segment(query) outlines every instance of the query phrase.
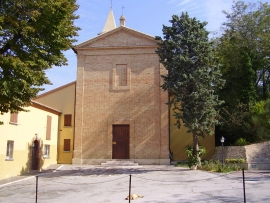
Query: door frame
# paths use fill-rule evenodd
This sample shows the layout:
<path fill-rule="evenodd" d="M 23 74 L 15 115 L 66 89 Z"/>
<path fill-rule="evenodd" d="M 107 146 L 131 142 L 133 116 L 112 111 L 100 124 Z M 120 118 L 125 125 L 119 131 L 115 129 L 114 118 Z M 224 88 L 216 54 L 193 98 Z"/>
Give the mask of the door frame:
<path fill-rule="evenodd" d="M 108 132 L 107 136 L 108 140 L 107 151 L 108 159 L 112 159 L 112 149 L 113 131 L 113 125 L 129 125 L 129 159 L 135 159 L 135 144 L 134 127 L 134 120 L 130 119 L 119 119 L 115 120 L 113 119 L 109 119 L 107 125 L 108 123 Z"/>
<path fill-rule="evenodd" d="M 130 125 L 126 124 L 115 124 L 117 125 L 113 125 L 112 128 L 113 129 L 112 134 L 112 159 L 130 159 Z M 118 142 L 116 141 L 118 140 L 114 140 L 114 126 L 124 126 L 128 128 L 128 134 L 126 139 L 124 139 L 125 143 L 124 142 L 124 146 L 128 148 L 128 150 L 127 151 L 123 150 L 121 155 L 125 157 L 126 158 L 114 158 L 114 141 Z M 116 145 L 118 144 L 116 143 L 115 143 Z"/>
<path fill-rule="evenodd" d="M 31 160 L 30 170 L 39 170 L 40 168 L 40 141 L 38 140 L 34 140 L 31 147 L 31 158 L 30 162 Z"/>

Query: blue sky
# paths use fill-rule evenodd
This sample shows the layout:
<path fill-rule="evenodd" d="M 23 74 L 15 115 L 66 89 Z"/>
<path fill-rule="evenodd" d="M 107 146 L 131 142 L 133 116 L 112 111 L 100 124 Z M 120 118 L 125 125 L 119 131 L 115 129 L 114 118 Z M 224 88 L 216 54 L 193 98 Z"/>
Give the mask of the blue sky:
<path fill-rule="evenodd" d="M 169 25 L 169 21 L 174 14 L 179 15 L 183 12 L 188 12 L 190 17 L 195 17 L 199 20 L 208 22 L 207 30 L 213 32 L 219 32 L 221 24 L 226 21 L 225 15 L 222 12 L 222 10 L 230 11 L 231 7 L 233 4 L 233 0 L 112 0 L 112 7 L 114 14 L 116 25 L 119 26 L 119 19 L 123 12 L 126 19 L 126 26 L 128 27 L 153 36 L 162 36 L 162 25 Z M 111 0 L 77 0 L 77 4 L 80 6 L 76 13 L 81 17 L 75 21 L 75 25 L 81 28 L 79 35 L 76 39 L 78 40 L 75 45 L 83 42 L 96 36 L 101 32 L 105 24 L 111 5 Z M 76 80 L 76 71 L 77 61 L 75 53 L 71 50 L 64 52 L 68 60 L 68 66 L 58 67 L 54 67 L 46 71 L 47 76 L 54 85 L 45 85 L 43 93 Z M 257 0 L 247 0 L 244 2 L 257 2 Z M 261 1 L 270 3 L 270 0 L 263 0 Z"/>

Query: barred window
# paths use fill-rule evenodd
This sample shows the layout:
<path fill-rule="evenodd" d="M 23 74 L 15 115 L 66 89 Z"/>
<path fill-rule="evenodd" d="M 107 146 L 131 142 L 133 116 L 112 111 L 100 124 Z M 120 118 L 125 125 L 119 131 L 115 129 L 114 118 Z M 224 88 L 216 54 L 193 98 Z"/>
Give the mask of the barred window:
<path fill-rule="evenodd" d="M 50 145 L 45 145 L 44 148 L 44 158 L 49 158 L 50 156 Z"/>
<path fill-rule="evenodd" d="M 8 140 L 7 143 L 6 160 L 13 160 L 13 153 L 14 145 L 14 141 L 10 140 Z"/>

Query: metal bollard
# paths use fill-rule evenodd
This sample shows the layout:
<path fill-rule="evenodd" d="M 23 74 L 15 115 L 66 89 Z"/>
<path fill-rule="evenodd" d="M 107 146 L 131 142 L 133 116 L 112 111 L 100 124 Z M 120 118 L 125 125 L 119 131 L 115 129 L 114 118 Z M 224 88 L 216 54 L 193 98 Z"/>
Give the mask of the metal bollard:
<path fill-rule="evenodd" d="M 37 203 L 37 202 L 38 196 L 37 198 L 38 192 L 38 176 L 36 176 L 36 203 Z"/>
<path fill-rule="evenodd" d="M 242 172 L 243 182 L 243 187 L 244 199 L 244 203 L 246 203 L 246 199 L 245 186 L 245 181 L 244 168 L 242 168 Z"/>
<path fill-rule="evenodd" d="M 129 203 L 130 203 L 131 197 L 130 199 L 131 193 L 131 173 L 130 175 L 129 188 Z"/>

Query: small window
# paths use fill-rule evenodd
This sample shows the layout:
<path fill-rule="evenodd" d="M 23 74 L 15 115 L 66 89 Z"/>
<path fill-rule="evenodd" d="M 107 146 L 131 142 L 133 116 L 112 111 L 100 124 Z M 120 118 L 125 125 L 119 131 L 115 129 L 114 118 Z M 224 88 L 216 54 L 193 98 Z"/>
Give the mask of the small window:
<path fill-rule="evenodd" d="M 51 138 L 51 127 L 52 117 L 51 116 L 47 116 L 47 123 L 46 136 L 46 140 L 50 140 Z"/>
<path fill-rule="evenodd" d="M 14 145 L 14 141 L 8 140 L 7 143 L 6 160 L 13 160 L 13 153 Z"/>
<path fill-rule="evenodd" d="M 50 145 L 45 145 L 44 148 L 44 156 L 42 157 L 46 158 L 49 158 L 50 156 Z"/>
<path fill-rule="evenodd" d="M 64 151 L 70 151 L 70 139 L 64 139 Z"/>
<path fill-rule="evenodd" d="M 17 124 L 18 122 L 18 114 L 16 113 L 11 113 L 10 116 L 10 124 Z"/>
<path fill-rule="evenodd" d="M 72 126 L 72 114 L 67 114 L 65 115 L 64 116 L 64 126 Z"/>

